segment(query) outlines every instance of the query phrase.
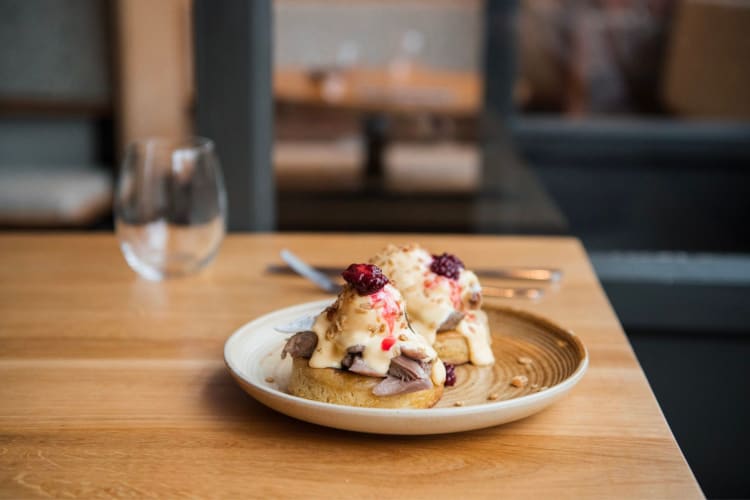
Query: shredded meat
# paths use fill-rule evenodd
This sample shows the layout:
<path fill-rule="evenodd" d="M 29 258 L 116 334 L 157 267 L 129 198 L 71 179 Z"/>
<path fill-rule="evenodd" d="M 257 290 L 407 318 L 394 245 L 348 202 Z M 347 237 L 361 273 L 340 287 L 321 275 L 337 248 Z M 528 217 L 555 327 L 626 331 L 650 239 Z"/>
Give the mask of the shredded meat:
<path fill-rule="evenodd" d="M 389 368 L 388 375 L 392 376 L 404 381 L 409 381 L 417 379 L 428 378 L 427 366 L 425 363 L 417 361 L 403 355 L 401 355 L 392 359 Z"/>
<path fill-rule="evenodd" d="M 318 338 L 314 331 L 304 331 L 296 334 L 290 338 L 289 338 L 284 347 L 281 354 L 283 360 L 288 353 L 293 358 L 310 358 L 318 342 Z"/>
<path fill-rule="evenodd" d="M 358 344 L 348 348 L 345 356 L 342 360 L 342 366 L 348 369 L 352 366 L 356 357 L 361 357 L 361 353 L 365 351 L 365 345 Z"/>
<path fill-rule="evenodd" d="M 448 331 L 455 329 L 466 314 L 460 311 L 459 311 L 455 311 L 450 314 L 446 320 L 438 327 L 437 332 L 441 332 Z"/>
<path fill-rule="evenodd" d="M 377 396 L 387 396 L 408 393 L 428 389 L 432 387 L 432 383 L 429 378 L 417 379 L 408 381 L 404 381 L 390 375 L 373 388 L 373 394 Z"/>
<path fill-rule="evenodd" d="M 351 372 L 357 373 L 361 375 L 376 377 L 382 377 L 382 375 L 374 370 L 365 363 L 361 356 L 355 355 L 351 364 L 348 368 Z"/>
<path fill-rule="evenodd" d="M 431 364 L 413 359 L 403 355 L 392 358 L 388 373 L 388 376 L 373 389 L 373 394 L 377 396 L 385 396 L 401 394 L 428 389 L 433 385 L 430 378 Z"/>

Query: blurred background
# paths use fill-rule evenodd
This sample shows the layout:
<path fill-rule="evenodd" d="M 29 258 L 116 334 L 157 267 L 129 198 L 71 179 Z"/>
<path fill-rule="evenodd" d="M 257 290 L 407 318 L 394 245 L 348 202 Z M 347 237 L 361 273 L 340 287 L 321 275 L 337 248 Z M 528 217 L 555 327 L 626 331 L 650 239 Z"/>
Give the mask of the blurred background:
<path fill-rule="evenodd" d="M 570 235 L 581 238 L 692 469 L 709 498 L 750 496 L 745 453 L 750 447 L 748 381 L 750 377 L 750 15 L 750 2 L 735 0 L 461 0 L 284 0 L 249 2 L 187 0 L 0 0 L 0 229 L 19 231 L 58 230 L 112 231 L 112 194 L 125 145 L 138 138 L 200 134 L 214 138 L 227 181 L 230 231 L 374 231 Z"/>

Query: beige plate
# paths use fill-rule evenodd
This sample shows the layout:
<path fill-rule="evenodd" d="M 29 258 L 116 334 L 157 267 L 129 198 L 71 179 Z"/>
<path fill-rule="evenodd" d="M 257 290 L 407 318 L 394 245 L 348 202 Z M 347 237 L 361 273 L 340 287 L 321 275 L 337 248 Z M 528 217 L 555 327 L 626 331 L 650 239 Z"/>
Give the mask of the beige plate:
<path fill-rule="evenodd" d="M 446 390 L 442 399 L 436 407 L 424 410 L 359 408 L 312 401 L 287 394 L 285 388 L 291 369 L 291 359 L 281 360 L 280 353 L 288 334 L 276 332 L 273 327 L 287 324 L 298 318 L 316 314 L 329 305 L 330 299 L 289 307 L 263 316 L 243 326 L 232 335 L 225 344 L 225 361 L 232 375 L 243 389 L 260 402 L 284 414 L 313 423 L 346 430 L 386 434 L 436 434 L 471 430 L 502 424 L 525 417 L 539 411 L 565 395 L 582 377 L 588 365 L 588 355 L 579 337 L 543 318 L 516 309 L 492 307 L 487 309 L 493 336 L 493 349 L 497 362 L 491 367 L 458 366 L 456 371 L 458 384 Z M 528 383 L 521 388 L 511 385 L 511 379 L 518 374 L 527 377 Z M 454 406 L 459 400 L 464 406 Z"/>

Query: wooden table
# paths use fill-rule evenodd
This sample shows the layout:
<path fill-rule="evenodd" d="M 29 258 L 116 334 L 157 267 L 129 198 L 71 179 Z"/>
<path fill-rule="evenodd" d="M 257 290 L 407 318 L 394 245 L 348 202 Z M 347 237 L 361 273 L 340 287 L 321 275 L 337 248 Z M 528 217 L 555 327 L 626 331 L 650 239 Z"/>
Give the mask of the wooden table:
<path fill-rule="evenodd" d="M 475 115 L 480 111 L 482 95 L 482 84 L 480 76 L 473 72 L 450 71 L 424 66 L 414 66 L 399 75 L 385 67 L 368 68 L 360 67 L 337 71 L 326 84 L 324 72 L 317 78 L 311 78 L 311 69 L 289 67 L 277 69 L 274 73 L 273 91 L 275 99 L 283 103 L 301 104 L 359 111 L 396 114 L 433 113 L 458 117 Z"/>
<path fill-rule="evenodd" d="M 156 283 L 144 281 L 127 268 L 111 235 L 0 235 L 0 497 L 132 497 L 308 497 L 539 498 L 697 498 L 702 494 L 665 421 L 637 361 L 578 241 L 567 238 L 546 238 L 278 235 L 230 236 L 215 263 L 202 274 L 187 279 Z M 552 264 L 565 270 L 564 282 L 538 303 L 518 302 L 513 304 L 543 314 L 576 331 L 590 349 L 590 371 L 567 398 L 533 417 L 500 427 L 453 435 L 417 437 L 374 436 L 333 430 L 293 420 L 255 402 L 235 385 L 222 363 L 224 340 L 244 322 L 277 308 L 325 297 L 306 282 L 294 276 L 267 275 L 263 270 L 285 246 L 320 264 L 343 264 L 364 259 L 386 243 L 418 240 L 435 251 L 452 250 L 472 266 Z"/>
<path fill-rule="evenodd" d="M 274 99 L 280 103 L 351 111 L 363 115 L 363 135 L 367 143 L 366 172 L 368 177 L 378 182 L 383 176 L 383 155 L 388 136 L 386 132 L 389 117 L 400 115 L 426 115 L 433 114 L 455 118 L 475 118 L 480 109 L 482 96 L 482 84 L 479 75 L 474 72 L 449 71 L 416 64 L 410 64 L 398 70 L 392 67 L 359 67 L 313 71 L 309 68 L 279 68 L 274 72 L 273 85 Z"/>

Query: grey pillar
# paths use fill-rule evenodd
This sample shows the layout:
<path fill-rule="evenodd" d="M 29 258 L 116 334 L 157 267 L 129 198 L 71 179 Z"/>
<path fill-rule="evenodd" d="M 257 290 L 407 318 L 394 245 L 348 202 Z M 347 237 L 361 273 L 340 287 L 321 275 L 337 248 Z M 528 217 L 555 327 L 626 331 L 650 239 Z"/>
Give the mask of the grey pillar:
<path fill-rule="evenodd" d="M 517 72 L 518 22 L 519 0 L 487 0 L 484 5 L 485 39 L 483 59 L 484 63 L 484 75 L 485 79 L 484 102 L 485 119 L 489 119 L 492 126 L 507 127 L 507 120 L 511 118 L 514 111 L 513 90 Z"/>
<path fill-rule="evenodd" d="M 272 90 L 272 13 L 271 0 L 194 0 L 195 69 L 197 92 L 196 126 L 198 135 L 214 139 L 223 168 L 229 203 L 228 229 L 235 231 L 273 231 L 276 225 L 275 202 L 275 188 L 271 154 L 273 139 Z"/>

